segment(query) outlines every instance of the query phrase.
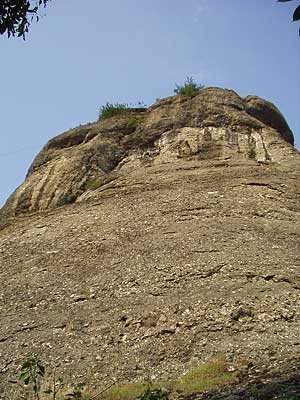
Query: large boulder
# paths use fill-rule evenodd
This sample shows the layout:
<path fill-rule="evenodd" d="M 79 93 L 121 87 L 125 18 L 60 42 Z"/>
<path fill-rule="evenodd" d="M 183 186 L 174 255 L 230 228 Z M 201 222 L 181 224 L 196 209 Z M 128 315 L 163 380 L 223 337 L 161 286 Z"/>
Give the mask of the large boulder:
<path fill-rule="evenodd" d="M 1 212 L 2 219 L 30 212 L 52 208 L 86 198 L 86 192 L 123 175 L 124 164 L 126 171 L 136 167 L 137 160 L 150 162 L 156 164 L 184 158 L 214 163 L 224 160 L 268 162 L 277 162 L 297 154 L 293 147 L 293 135 L 283 117 L 273 104 L 254 96 L 248 96 L 243 100 L 234 91 L 215 88 L 206 88 L 191 98 L 183 96 L 174 96 L 158 101 L 148 109 L 135 109 L 123 114 L 98 122 L 78 127 L 51 139 L 33 161 L 25 180 L 9 199 Z"/>
<path fill-rule="evenodd" d="M 160 100 L 146 110 L 138 110 L 71 130 L 49 141 L 34 161 L 23 184 L 12 194 L 1 212 L 2 226 L 0 233 L 0 390 L 0 398 L 10 399 L 17 368 L 30 352 L 36 353 L 68 381 L 83 382 L 96 393 L 115 379 L 120 383 L 132 380 L 173 378 L 220 353 L 235 365 L 253 365 L 256 370 L 280 367 L 300 354 L 299 294 L 300 226 L 300 158 L 279 112 L 262 99 L 244 100 L 232 91 L 208 87 L 192 98 L 176 96 Z M 262 115 L 260 102 L 274 117 Z"/>

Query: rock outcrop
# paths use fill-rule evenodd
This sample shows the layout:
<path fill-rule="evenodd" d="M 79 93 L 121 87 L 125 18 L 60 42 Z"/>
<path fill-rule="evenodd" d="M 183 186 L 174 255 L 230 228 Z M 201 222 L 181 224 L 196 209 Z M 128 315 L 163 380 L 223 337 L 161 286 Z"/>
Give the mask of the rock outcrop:
<path fill-rule="evenodd" d="M 300 291 L 300 202 L 300 157 L 293 145 L 293 136 L 280 112 L 271 104 L 255 96 L 242 99 L 233 91 L 207 87 L 192 98 L 176 96 L 157 101 L 153 106 L 76 128 L 50 140 L 35 159 L 24 182 L 11 196 L 1 211 L 0 252 L 0 274 L 2 285 L 0 291 L 0 383 L 3 393 L 9 393 L 8 379 L 29 351 L 34 351 L 63 373 L 94 387 L 101 387 L 115 378 L 119 381 L 147 378 L 165 379 L 183 372 L 193 364 L 202 362 L 221 352 L 232 361 L 249 360 L 256 366 L 277 366 L 300 353 L 299 295 Z"/>
<path fill-rule="evenodd" d="M 127 174 L 138 166 L 147 163 L 158 165 L 181 159 L 194 159 L 200 161 L 218 162 L 222 161 L 243 162 L 250 160 L 261 162 L 279 162 L 295 156 L 296 152 L 291 146 L 287 146 L 286 142 L 293 144 L 293 135 L 283 117 L 273 104 L 254 96 L 248 96 L 243 100 L 234 91 L 212 88 L 206 88 L 191 98 L 174 96 L 157 102 L 147 110 L 143 109 L 135 109 L 128 113 L 103 121 L 75 128 L 50 140 L 35 159 L 29 170 L 25 181 L 12 195 L 2 211 L 2 215 L 15 216 L 25 213 L 49 209 L 86 198 L 88 190 L 105 185 L 110 181 Z"/>

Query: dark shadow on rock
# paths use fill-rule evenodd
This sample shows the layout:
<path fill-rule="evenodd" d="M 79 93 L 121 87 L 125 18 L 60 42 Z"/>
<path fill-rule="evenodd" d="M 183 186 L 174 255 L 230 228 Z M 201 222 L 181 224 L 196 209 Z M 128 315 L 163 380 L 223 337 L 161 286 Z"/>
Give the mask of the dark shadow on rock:
<path fill-rule="evenodd" d="M 258 380 L 246 383 L 242 383 L 216 391 L 210 391 L 202 393 L 195 393 L 191 395 L 178 397 L 181 400 L 268 400 L 275 399 L 296 400 L 300 399 L 300 374 L 298 373 L 286 378 L 267 378 L 264 380 Z"/>

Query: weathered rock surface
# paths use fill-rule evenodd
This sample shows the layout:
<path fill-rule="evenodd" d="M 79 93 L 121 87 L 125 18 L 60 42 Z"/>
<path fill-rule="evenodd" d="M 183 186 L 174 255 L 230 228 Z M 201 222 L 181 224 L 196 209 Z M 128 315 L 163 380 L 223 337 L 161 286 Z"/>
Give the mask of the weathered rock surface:
<path fill-rule="evenodd" d="M 29 352 L 33 351 L 68 375 L 91 386 L 101 387 L 115 378 L 119 381 L 136 379 L 173 377 L 221 352 L 234 362 L 246 359 L 258 366 L 272 367 L 300 354 L 299 296 L 300 292 L 300 182 L 300 156 L 292 146 L 293 136 L 279 111 L 269 103 L 252 95 L 242 100 L 235 92 L 208 87 L 191 99 L 178 96 L 160 100 L 147 110 L 139 110 L 103 121 L 76 128 L 49 141 L 34 161 L 23 184 L 15 191 L 1 211 L 3 228 L 0 232 L 0 309 L 0 386 L 5 399 L 10 389 L 8 381 L 17 366 Z"/>
<path fill-rule="evenodd" d="M 250 160 L 279 162 L 298 156 L 292 146 L 287 146 L 285 140 L 293 145 L 293 135 L 283 117 L 273 104 L 254 96 L 247 96 L 244 101 L 233 91 L 214 88 L 207 88 L 192 98 L 174 96 L 157 102 L 146 111 L 137 109 L 124 115 L 73 129 L 50 140 L 38 155 L 29 170 L 25 181 L 13 194 L 1 212 L 2 216 L 15 216 L 29 212 L 48 209 L 81 200 L 89 189 L 104 185 L 109 181 L 120 177 L 146 162 L 157 165 L 185 158 L 192 158 L 199 161 L 209 160 L 214 161 L 228 160 L 243 161 Z"/>

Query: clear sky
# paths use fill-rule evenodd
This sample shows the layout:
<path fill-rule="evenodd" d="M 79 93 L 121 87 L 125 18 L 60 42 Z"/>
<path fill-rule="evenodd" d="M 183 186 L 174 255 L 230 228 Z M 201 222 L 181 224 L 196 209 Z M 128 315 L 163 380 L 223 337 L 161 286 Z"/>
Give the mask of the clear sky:
<path fill-rule="evenodd" d="M 233 89 L 242 97 L 253 93 L 274 103 L 284 115 L 296 137 L 296 147 L 300 148 L 300 50 L 299 23 L 291 23 L 293 11 L 297 5 L 297 1 L 279 3 L 273 0 L 79 0 L 52 0 L 42 13 L 46 15 L 37 23 L 33 23 L 26 40 L 0 36 L 1 61 L 0 124 L 0 207 L 8 196 L 23 180 L 30 164 L 35 156 L 50 138 L 75 126 L 96 120 L 99 107 L 107 102 L 121 102 L 136 103 L 141 100 L 149 106 L 158 98 L 162 98 L 173 94 L 175 83 L 182 83 L 189 75 L 206 86 L 216 86 Z"/>

